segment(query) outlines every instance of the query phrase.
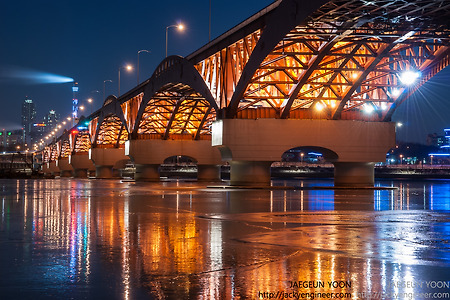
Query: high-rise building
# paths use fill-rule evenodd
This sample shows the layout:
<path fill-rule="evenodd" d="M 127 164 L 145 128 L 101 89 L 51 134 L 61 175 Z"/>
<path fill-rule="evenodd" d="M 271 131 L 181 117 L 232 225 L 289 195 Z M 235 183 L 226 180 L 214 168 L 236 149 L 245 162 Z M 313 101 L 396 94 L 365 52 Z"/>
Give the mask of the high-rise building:
<path fill-rule="evenodd" d="M 59 119 L 59 115 L 53 110 L 50 110 L 48 114 L 45 116 L 44 117 L 44 123 L 46 126 L 44 127 L 48 130 L 46 131 L 49 132 L 53 130 L 56 126 Z"/>
<path fill-rule="evenodd" d="M 79 83 L 75 82 L 72 88 L 73 93 L 72 106 L 72 119 L 73 125 L 77 123 L 78 121 L 78 93 L 79 89 L 78 84 Z"/>
<path fill-rule="evenodd" d="M 31 127 L 34 122 L 35 122 L 36 116 L 36 110 L 35 105 L 32 99 L 25 99 L 22 105 L 22 124 L 24 135 L 24 140 L 25 144 L 30 142 L 30 137 Z"/>
<path fill-rule="evenodd" d="M 47 127 L 45 123 L 43 122 L 39 123 L 33 123 L 31 128 L 30 137 L 31 142 L 29 146 L 31 149 L 31 146 L 34 144 L 38 144 L 42 138 L 43 140 L 44 138 L 47 133 Z"/>

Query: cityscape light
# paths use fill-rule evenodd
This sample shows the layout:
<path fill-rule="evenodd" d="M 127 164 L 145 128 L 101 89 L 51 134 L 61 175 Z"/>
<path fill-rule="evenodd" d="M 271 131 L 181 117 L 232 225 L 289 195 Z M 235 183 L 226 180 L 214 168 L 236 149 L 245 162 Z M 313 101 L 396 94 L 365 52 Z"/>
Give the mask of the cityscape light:
<path fill-rule="evenodd" d="M 318 111 L 322 111 L 324 107 L 321 103 L 317 103 L 315 106 L 316 110 Z"/>

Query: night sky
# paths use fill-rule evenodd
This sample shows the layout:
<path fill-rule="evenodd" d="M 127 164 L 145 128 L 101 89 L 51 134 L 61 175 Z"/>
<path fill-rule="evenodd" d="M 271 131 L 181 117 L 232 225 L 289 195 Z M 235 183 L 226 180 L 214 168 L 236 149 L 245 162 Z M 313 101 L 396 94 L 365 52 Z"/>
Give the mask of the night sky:
<path fill-rule="evenodd" d="M 20 127 L 21 104 L 26 97 L 33 99 L 37 107 L 39 121 L 52 108 L 63 117 L 69 116 L 71 111 L 72 83 L 39 83 L 29 77 L 20 79 L 17 74 L 22 75 L 28 72 L 33 76 L 46 73 L 72 78 L 79 84 L 80 92 L 79 96 L 80 104 L 86 104 L 88 112 L 92 111 L 86 102 L 87 98 L 94 98 L 93 111 L 101 106 L 104 80 L 114 80 L 106 83 L 106 95 L 117 94 L 118 68 L 128 63 L 136 67 L 138 50 L 146 49 L 152 53 L 140 53 L 140 81 L 147 79 L 165 56 L 165 27 L 180 22 L 186 25 L 186 30 L 181 33 L 170 27 L 168 53 L 186 56 L 208 43 L 209 0 L 195 1 L 137 1 L 133 0 L 115 1 L 84 1 L 29 0 L 5 1 L 1 0 L 0 5 L 0 73 L 0 128 L 12 129 Z M 447 68 L 426 84 L 411 98 L 400 107 L 394 116 L 394 120 L 406 124 L 398 130 L 398 140 L 424 143 L 428 132 L 442 134 L 444 128 L 450 127 L 450 69 Z M 273 2 L 269 0 L 222 1 L 212 0 L 212 39 L 218 36 Z M 121 94 L 137 85 L 136 69 L 131 72 L 121 71 Z"/>

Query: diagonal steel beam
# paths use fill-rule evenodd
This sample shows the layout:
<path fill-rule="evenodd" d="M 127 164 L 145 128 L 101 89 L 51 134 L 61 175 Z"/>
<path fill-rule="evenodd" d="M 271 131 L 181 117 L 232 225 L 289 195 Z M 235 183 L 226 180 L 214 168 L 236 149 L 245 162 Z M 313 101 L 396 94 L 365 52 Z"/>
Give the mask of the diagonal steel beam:
<path fill-rule="evenodd" d="M 332 117 L 335 120 L 339 118 L 344 107 L 358 87 L 365 81 L 369 73 L 373 71 L 381 60 L 387 56 L 388 56 L 390 51 L 396 46 L 396 42 L 392 42 L 387 44 L 380 48 L 376 57 L 370 62 L 366 65 L 365 69 L 358 79 L 355 82 L 351 88 L 349 89 L 340 102 Z"/>
<path fill-rule="evenodd" d="M 162 139 L 165 140 L 167 140 L 168 139 L 171 128 L 176 115 L 183 101 L 185 100 L 186 96 L 182 96 L 176 103 L 175 107 L 166 126 L 166 130 L 165 131 Z"/>

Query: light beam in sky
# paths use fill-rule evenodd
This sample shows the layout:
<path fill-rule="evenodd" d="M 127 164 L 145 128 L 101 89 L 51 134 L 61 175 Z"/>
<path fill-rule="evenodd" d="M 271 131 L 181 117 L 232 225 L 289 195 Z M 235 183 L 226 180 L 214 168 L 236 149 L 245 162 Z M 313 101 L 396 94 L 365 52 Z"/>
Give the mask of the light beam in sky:
<path fill-rule="evenodd" d="M 4 68 L 0 73 L 0 80 L 14 83 L 27 85 L 42 84 L 46 84 L 67 83 L 72 82 L 75 80 L 69 77 L 40 71 L 34 70 L 18 67 L 10 67 L 8 68 Z"/>

